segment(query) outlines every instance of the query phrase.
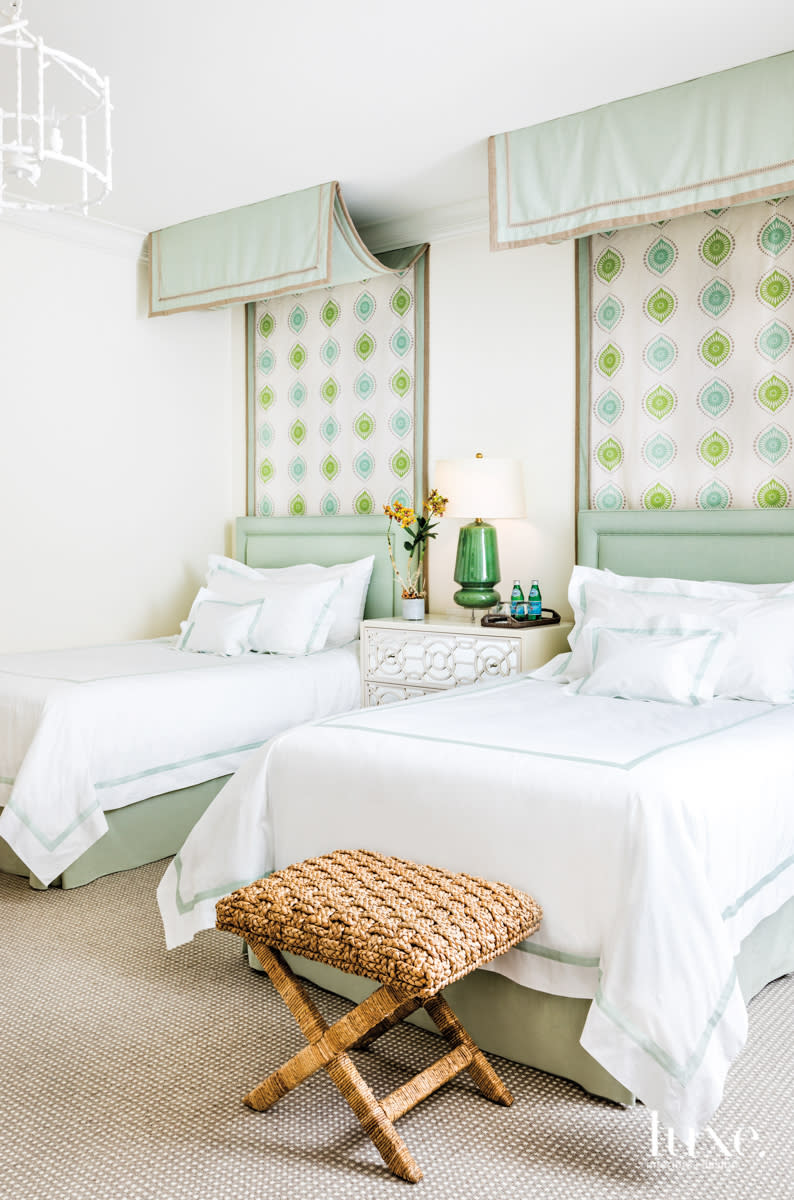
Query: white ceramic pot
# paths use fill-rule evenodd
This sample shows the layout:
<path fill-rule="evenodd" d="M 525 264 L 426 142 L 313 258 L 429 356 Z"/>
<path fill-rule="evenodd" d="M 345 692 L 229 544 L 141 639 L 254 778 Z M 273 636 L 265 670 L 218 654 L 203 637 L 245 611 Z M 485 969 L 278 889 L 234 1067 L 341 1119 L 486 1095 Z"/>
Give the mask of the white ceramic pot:
<path fill-rule="evenodd" d="M 412 620 L 420 620 L 424 618 L 425 614 L 425 600 L 423 597 L 413 598 L 402 597 L 402 615 L 403 619 Z"/>

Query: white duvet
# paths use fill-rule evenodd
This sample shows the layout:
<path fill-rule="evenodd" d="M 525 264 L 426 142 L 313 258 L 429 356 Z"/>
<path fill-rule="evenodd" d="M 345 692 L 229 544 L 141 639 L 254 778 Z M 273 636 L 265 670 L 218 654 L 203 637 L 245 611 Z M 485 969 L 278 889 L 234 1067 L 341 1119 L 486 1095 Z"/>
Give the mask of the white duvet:
<path fill-rule="evenodd" d="M 704 1126 L 719 1103 L 728 1067 L 746 1039 L 747 1019 L 733 961 L 743 936 L 794 893 L 794 707 L 726 700 L 695 707 L 571 695 L 557 684 L 525 678 L 332 718 L 273 739 L 220 792 L 165 874 L 157 894 L 169 947 L 214 924 L 215 899 L 273 869 L 339 847 L 362 847 L 509 882 L 532 893 L 544 905 L 544 921 L 537 935 L 490 966 L 520 983 L 560 995 L 594 998 L 581 1042 L 591 1054 L 683 1136 Z"/>
<path fill-rule="evenodd" d="M 267 738 L 295 724 L 356 707 L 359 697 L 358 643 L 300 658 L 255 654 L 231 657 L 177 652 L 171 638 L 71 650 L 0 656 L 0 834 L 42 883 L 50 882 L 108 829 L 104 812 L 148 797 L 234 772 Z"/>

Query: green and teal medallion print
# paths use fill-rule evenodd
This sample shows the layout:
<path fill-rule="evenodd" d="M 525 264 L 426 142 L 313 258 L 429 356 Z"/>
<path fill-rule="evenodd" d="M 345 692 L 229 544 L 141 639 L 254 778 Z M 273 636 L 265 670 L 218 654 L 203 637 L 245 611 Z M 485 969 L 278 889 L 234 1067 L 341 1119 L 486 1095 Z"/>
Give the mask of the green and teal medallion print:
<path fill-rule="evenodd" d="M 400 276 L 386 275 L 360 283 L 259 302 L 249 317 L 252 334 L 251 368 L 253 381 L 250 494 L 253 513 L 264 516 L 370 514 L 389 501 L 413 503 L 416 487 L 421 485 L 421 464 L 417 460 L 417 379 L 425 331 L 416 327 L 425 306 L 417 301 L 417 280 L 424 278 L 417 266 Z"/>
<path fill-rule="evenodd" d="M 715 209 L 647 226 L 622 228 L 590 238 L 590 288 L 585 315 L 589 321 L 589 504 L 604 511 L 627 508 L 663 511 L 674 508 L 716 510 L 785 507 L 794 505 L 794 196 L 728 209 Z"/>

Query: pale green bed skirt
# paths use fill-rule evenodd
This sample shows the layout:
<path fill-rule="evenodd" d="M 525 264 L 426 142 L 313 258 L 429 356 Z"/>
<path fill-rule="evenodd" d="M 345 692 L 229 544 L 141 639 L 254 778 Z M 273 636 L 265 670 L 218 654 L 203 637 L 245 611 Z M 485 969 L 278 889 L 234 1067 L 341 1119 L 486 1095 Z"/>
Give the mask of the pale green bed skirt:
<path fill-rule="evenodd" d="M 129 869 L 173 855 L 179 850 L 193 826 L 230 776 L 226 776 L 145 799 L 129 806 L 107 812 L 108 831 L 55 881 L 53 885 L 68 888 L 80 886 L 104 875 Z M 0 838 L 0 871 L 29 877 L 32 887 L 42 887 L 6 842 Z"/>
<path fill-rule="evenodd" d="M 505 977 L 489 971 L 477 971 L 445 989 L 445 995 L 472 1037 L 484 1050 L 573 1081 L 592 1094 L 627 1106 L 636 1098 L 589 1055 L 579 1042 L 591 1001 L 552 995 L 520 986 Z M 794 898 L 762 923 L 743 941 L 736 965 L 742 993 L 747 1001 L 770 981 L 794 970 Z M 327 990 L 359 1002 L 376 987 L 370 980 L 346 974 L 331 967 L 287 954 L 288 959 L 297 973 Z M 422 1010 L 408 1019 L 437 1033 Z M 261 971 L 258 962 L 249 950 L 249 963 Z"/>

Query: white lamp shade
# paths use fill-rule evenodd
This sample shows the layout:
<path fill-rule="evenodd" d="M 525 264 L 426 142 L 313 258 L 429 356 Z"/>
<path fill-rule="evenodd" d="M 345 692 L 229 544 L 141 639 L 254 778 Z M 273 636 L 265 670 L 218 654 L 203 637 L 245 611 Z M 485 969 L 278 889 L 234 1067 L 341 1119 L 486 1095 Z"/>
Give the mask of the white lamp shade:
<path fill-rule="evenodd" d="M 478 457 L 436 461 L 433 486 L 449 500 L 445 515 L 449 517 L 493 519 L 502 518 L 520 518 L 527 515 L 521 466 L 517 460 Z"/>

